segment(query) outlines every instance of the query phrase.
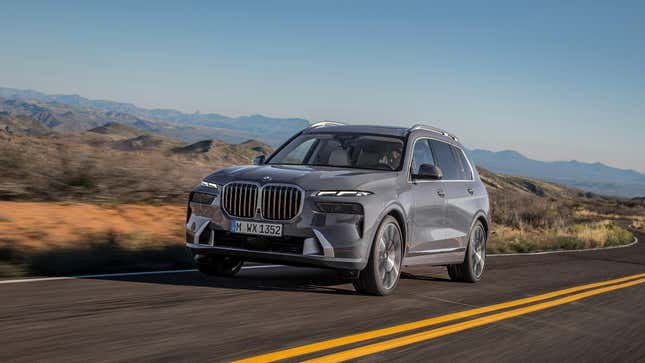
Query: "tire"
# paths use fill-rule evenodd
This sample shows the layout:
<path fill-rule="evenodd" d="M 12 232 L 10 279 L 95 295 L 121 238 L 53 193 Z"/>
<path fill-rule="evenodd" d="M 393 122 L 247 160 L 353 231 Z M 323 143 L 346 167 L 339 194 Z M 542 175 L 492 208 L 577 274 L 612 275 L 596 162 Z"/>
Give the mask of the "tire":
<path fill-rule="evenodd" d="M 371 247 L 367 265 L 359 274 L 358 278 L 354 280 L 353 284 L 357 292 L 380 296 L 390 295 L 395 290 L 399 280 L 400 274 L 403 250 L 403 239 L 400 227 L 396 219 L 390 216 L 386 216 L 381 223 L 378 229 Z"/>
<path fill-rule="evenodd" d="M 468 245 L 463 263 L 451 265 L 447 266 L 448 273 L 452 281 L 469 282 L 473 283 L 478 282 L 482 278 L 485 266 L 486 252 L 486 232 L 483 224 L 478 220 L 473 226 L 468 236 Z"/>
<path fill-rule="evenodd" d="M 198 260 L 196 264 L 199 271 L 204 274 L 209 276 L 232 277 L 238 273 L 242 269 L 243 261 L 235 257 L 223 256 L 215 256 Z"/>

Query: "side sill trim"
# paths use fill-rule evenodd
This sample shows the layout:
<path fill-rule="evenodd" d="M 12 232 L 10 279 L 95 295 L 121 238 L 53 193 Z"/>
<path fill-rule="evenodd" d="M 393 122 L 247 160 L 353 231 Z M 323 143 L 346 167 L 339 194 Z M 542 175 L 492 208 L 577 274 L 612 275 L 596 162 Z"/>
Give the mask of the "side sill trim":
<path fill-rule="evenodd" d="M 450 253 L 459 252 L 463 252 L 467 249 L 464 247 L 459 247 L 455 248 L 451 248 L 435 249 L 431 250 L 417 251 L 409 252 L 408 256 L 429 255 L 435 254 Z"/>

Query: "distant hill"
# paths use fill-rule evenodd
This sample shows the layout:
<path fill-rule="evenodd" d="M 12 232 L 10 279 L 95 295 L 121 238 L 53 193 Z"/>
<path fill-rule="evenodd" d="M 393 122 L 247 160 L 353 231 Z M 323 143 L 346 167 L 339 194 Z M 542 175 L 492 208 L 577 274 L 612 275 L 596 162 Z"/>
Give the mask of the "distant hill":
<path fill-rule="evenodd" d="M 78 114 L 91 117 L 84 118 L 90 123 L 96 118 L 101 117 L 99 124 L 110 122 L 117 122 L 180 139 L 189 142 L 194 142 L 208 138 L 215 138 L 228 142 L 238 143 L 248 139 L 259 139 L 273 146 L 277 146 L 291 135 L 309 125 L 307 120 L 299 118 L 275 118 L 259 115 L 233 117 L 212 113 L 203 114 L 197 113 L 190 114 L 171 109 L 145 109 L 132 104 L 103 100 L 91 100 L 78 95 L 50 95 L 35 91 L 0 87 L 0 97 L 8 101 L 33 101 L 26 104 L 8 104 L 4 108 L 16 108 L 25 114 L 35 114 L 40 121 L 53 123 L 61 132 L 70 132 L 84 126 L 73 122 Z M 68 106 L 68 110 L 61 112 L 61 105 Z M 91 127 L 99 126 L 95 123 Z"/>
<path fill-rule="evenodd" d="M 476 149 L 469 152 L 476 164 L 493 172 L 517 176 L 523 176 L 572 186 L 599 194 L 626 197 L 636 197 L 645 196 L 645 175 L 633 170 L 614 168 L 601 163 L 587 163 L 576 161 L 561 161 L 549 162 L 530 159 L 515 151 L 508 150 L 496 152 Z"/>
<path fill-rule="evenodd" d="M 557 199 L 561 200 L 566 199 L 571 200 L 581 198 L 604 199 L 603 196 L 565 185 L 525 177 L 500 174 L 495 173 L 478 166 L 478 171 L 482 180 L 490 193 L 495 192 L 529 194 L 539 197 Z"/>
<path fill-rule="evenodd" d="M 48 103 L 36 100 L 28 99 L 4 99 L 0 98 L 0 112 L 4 112 L 16 116 L 28 117 L 39 121 L 41 125 L 53 131 L 63 133 L 75 133 L 82 132 L 109 123 L 117 123 L 129 125 L 142 130 L 150 131 L 154 131 L 168 125 L 152 122 L 130 114 L 116 112 L 93 108 L 77 107 L 55 102 Z"/>
<path fill-rule="evenodd" d="M 108 123 L 81 133 L 66 134 L 50 132 L 38 136 L 34 133 L 14 132 L 14 127 L 0 126 L 0 199 L 23 199 L 62 200 L 66 198 L 130 201 L 150 200 L 183 201 L 188 191 L 204 176 L 219 168 L 231 165 L 250 164 L 253 157 L 259 154 L 271 152 L 271 146 L 251 139 L 238 144 L 231 144 L 216 140 L 205 140 L 191 144 L 117 123 Z M 7 116 L 0 113 L 0 122 Z"/>
<path fill-rule="evenodd" d="M 3 129 L 7 133 L 12 133 L 26 135 L 44 135 L 53 131 L 38 120 L 28 116 L 16 115 L 11 114 L 8 112 L 0 111 L 0 129 Z"/>
<path fill-rule="evenodd" d="M 115 122 L 112 122 L 89 130 L 88 132 L 93 133 L 104 135 L 111 135 L 115 136 L 128 137 L 130 138 L 139 136 L 143 134 L 142 130 Z"/>
<path fill-rule="evenodd" d="M 170 138 L 151 133 L 147 133 L 141 130 L 128 126 L 117 123 L 110 123 L 105 125 L 92 129 L 81 135 L 81 140 L 87 142 L 98 145 L 107 143 L 104 141 L 110 140 L 109 145 L 112 149 L 126 151 L 136 151 L 151 150 L 161 152 L 183 145 L 180 141 Z M 97 139 L 92 137 L 92 135 L 101 135 L 102 138 Z"/>
<path fill-rule="evenodd" d="M 252 158 L 261 154 L 267 155 L 273 150 L 269 145 L 253 140 L 249 140 L 243 143 L 237 144 L 227 144 L 217 140 L 205 140 L 189 145 L 172 149 L 172 152 L 178 155 L 189 156 L 201 160 L 228 163 L 232 165 L 239 164 L 248 164 Z"/>

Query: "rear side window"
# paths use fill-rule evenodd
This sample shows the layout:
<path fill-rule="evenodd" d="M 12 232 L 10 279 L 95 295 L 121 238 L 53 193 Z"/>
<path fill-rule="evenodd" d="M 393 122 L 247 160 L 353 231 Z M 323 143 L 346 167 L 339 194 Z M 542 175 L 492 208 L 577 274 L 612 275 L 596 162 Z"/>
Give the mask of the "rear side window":
<path fill-rule="evenodd" d="M 430 143 L 437 159 L 437 163 L 443 174 L 443 180 L 461 180 L 462 176 L 460 173 L 460 161 L 457 160 L 457 157 L 453 151 L 451 145 L 437 140 L 431 140 Z"/>
<path fill-rule="evenodd" d="M 419 171 L 420 165 L 425 164 L 436 165 L 434 159 L 428 140 L 429 139 L 419 139 L 415 142 L 414 147 L 413 154 L 411 171 L 412 175 L 417 175 Z"/>
<path fill-rule="evenodd" d="M 456 147 L 452 146 L 451 147 L 454 153 L 458 162 L 460 178 L 462 180 L 473 180 L 472 172 L 463 151 Z"/>

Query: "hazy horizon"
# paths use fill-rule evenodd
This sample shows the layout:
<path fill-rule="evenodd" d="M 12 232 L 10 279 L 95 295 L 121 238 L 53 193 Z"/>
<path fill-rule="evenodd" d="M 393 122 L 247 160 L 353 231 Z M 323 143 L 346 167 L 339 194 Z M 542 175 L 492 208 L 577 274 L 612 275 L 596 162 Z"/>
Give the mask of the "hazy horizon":
<path fill-rule="evenodd" d="M 393 6 L 382 2 L 266 3 L 229 3 L 195 2 L 185 5 L 157 2 L 154 7 L 126 2 L 95 3 L 25 2 L 5 5 L 0 16 L 0 38 L 4 43 L 0 59 L 0 84 L 7 87 L 34 90 L 50 94 L 78 94 L 87 98 L 125 102 L 148 108 L 172 108 L 187 112 L 218 113 L 235 116 L 248 114 L 395 125 L 432 124 L 455 132 L 468 147 L 495 151 L 511 149 L 537 160 L 578 160 L 645 172 L 645 46 L 645 4 L 637 2 L 614 4 L 520 4 L 509 1 L 488 5 L 475 2 L 458 6 L 438 3 L 410 2 Z"/>

